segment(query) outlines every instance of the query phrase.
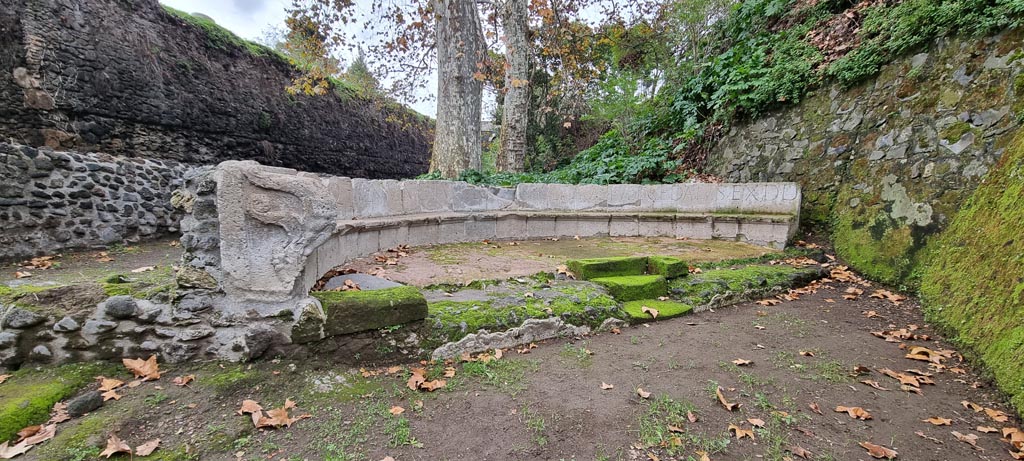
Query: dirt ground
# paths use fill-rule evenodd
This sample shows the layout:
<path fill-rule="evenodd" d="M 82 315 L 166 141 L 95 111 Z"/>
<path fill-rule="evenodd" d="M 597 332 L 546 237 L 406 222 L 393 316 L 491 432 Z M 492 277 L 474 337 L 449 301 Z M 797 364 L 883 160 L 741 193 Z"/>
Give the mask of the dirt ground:
<path fill-rule="evenodd" d="M 115 274 L 129 274 L 133 270 L 144 267 L 169 268 L 180 260 L 182 251 L 175 236 L 124 246 L 115 246 L 105 250 L 89 250 L 71 251 L 52 256 L 52 265 L 45 269 L 26 269 L 25 266 L 30 260 L 5 262 L 0 271 L 0 284 L 15 286 L 21 284 L 44 285 L 62 285 L 95 281 L 105 276 Z M 16 272 L 28 272 L 32 277 L 17 278 Z"/>
<path fill-rule="evenodd" d="M 447 379 L 445 387 L 430 393 L 406 388 L 411 363 L 388 375 L 383 363 L 364 372 L 332 366 L 328 356 L 322 362 L 277 360 L 247 365 L 206 363 L 169 368 L 160 380 L 122 391 L 123 399 L 109 402 L 95 414 L 61 424 L 57 438 L 31 452 L 25 459 L 90 459 L 113 431 L 132 444 L 160 437 L 164 459 L 259 460 L 381 460 L 507 459 L 584 460 L 699 460 L 704 451 L 710 460 L 803 459 L 792 452 L 807 449 L 814 460 L 872 460 L 859 442 L 870 442 L 897 450 L 899 460 L 1009 460 L 1008 446 L 998 433 L 981 433 L 976 427 L 1020 427 L 1013 415 L 1004 423 L 965 407 L 962 400 L 1011 414 L 1000 395 L 955 356 L 942 361 L 944 369 L 904 357 L 914 345 L 937 351 L 953 349 L 925 324 L 913 299 L 899 303 L 867 297 L 875 287 L 832 282 L 814 293 L 774 305 L 751 303 L 586 337 L 547 341 L 525 354 L 510 349 L 496 361 L 454 363 L 455 377 L 441 377 L 445 364 L 426 364 L 429 379 Z M 298 403 L 292 414 L 310 414 L 287 428 L 255 430 L 249 418 L 235 413 L 244 399 L 255 399 L 268 408 L 282 405 L 287 397 Z M 902 390 L 898 381 L 879 372 L 886 368 L 913 376 L 915 370 L 932 375 L 933 385 L 920 384 L 920 395 Z M 871 332 L 897 329 L 920 325 L 913 333 L 931 338 L 888 343 Z M 752 430 L 748 419 L 762 419 L 765 427 L 753 429 L 753 438 L 735 439 L 728 430 L 729 424 Z M 861 407 L 872 416 L 864 422 L 833 410 L 838 406 Z M 170 384 L 173 376 L 195 375 L 197 380 L 184 388 Z M 720 386 L 727 402 L 742 405 L 730 412 L 718 400 L 714 391 Z M 953 432 L 977 437 L 977 448 L 955 438 Z M 842 297 L 849 286 L 865 290 L 853 300 Z M 949 426 L 937 426 L 922 420 L 934 417 L 951 419 Z M 884 391 L 862 384 L 863 380 L 875 381 Z M 751 360 L 750 365 L 734 366 L 735 359 Z M 405 410 L 397 416 L 388 411 L 395 406 Z M 637 394 L 640 389 L 651 394 L 646 400 Z"/>

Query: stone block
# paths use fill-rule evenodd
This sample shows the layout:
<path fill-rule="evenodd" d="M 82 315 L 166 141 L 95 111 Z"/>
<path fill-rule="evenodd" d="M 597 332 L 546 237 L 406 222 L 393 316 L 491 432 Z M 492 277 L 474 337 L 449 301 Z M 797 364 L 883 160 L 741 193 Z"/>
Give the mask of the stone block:
<path fill-rule="evenodd" d="M 439 213 L 452 211 L 456 185 L 461 184 L 453 181 L 423 180 L 407 180 L 401 182 L 402 203 L 404 212 L 408 214 L 421 213 Z"/>
<path fill-rule="evenodd" d="M 438 237 L 437 243 L 445 244 L 462 242 L 466 241 L 466 223 L 467 217 L 461 216 L 441 218 L 439 221 L 437 237 Z"/>
<path fill-rule="evenodd" d="M 625 302 L 644 299 L 656 299 L 666 295 L 668 290 L 666 280 L 663 276 L 657 275 L 632 275 L 630 276 L 622 276 L 597 278 L 590 280 L 605 287 L 614 298 L 621 302 Z"/>
<path fill-rule="evenodd" d="M 380 249 L 379 238 L 380 232 L 376 229 L 369 229 L 367 230 L 363 230 L 357 234 L 356 245 L 356 257 L 366 256 L 378 252 Z"/>
<path fill-rule="evenodd" d="M 724 216 L 715 216 L 712 220 L 712 238 L 716 239 L 735 240 L 739 234 L 739 218 Z"/>
<path fill-rule="evenodd" d="M 704 240 L 712 238 L 713 234 L 712 218 L 709 216 L 697 216 L 677 215 L 674 224 L 674 231 L 675 237 L 680 238 L 700 239 Z"/>
<path fill-rule="evenodd" d="M 484 215 L 476 215 L 465 222 L 465 240 L 471 242 L 477 242 L 485 240 L 493 240 L 497 238 L 497 220 L 494 216 Z"/>
<path fill-rule="evenodd" d="M 589 280 L 597 278 L 622 276 L 641 275 L 645 274 L 648 268 L 648 257 L 611 257 L 609 258 L 598 258 L 571 260 L 567 261 L 567 266 L 572 273 L 578 278 L 582 280 Z"/>
<path fill-rule="evenodd" d="M 683 200 L 685 184 L 667 184 L 665 185 L 649 185 L 643 186 L 640 196 L 640 208 L 646 211 L 673 210 L 677 210 L 677 204 Z"/>
<path fill-rule="evenodd" d="M 357 178 L 352 180 L 355 217 L 364 218 L 397 215 L 404 213 L 402 201 L 402 187 L 400 181 L 390 180 L 372 180 Z"/>
<path fill-rule="evenodd" d="M 403 287 L 372 290 L 333 292 L 315 292 L 311 294 L 320 301 L 325 315 L 324 333 L 327 337 L 378 329 L 407 323 L 424 319 L 427 314 L 427 301 L 415 287 Z"/>
<path fill-rule="evenodd" d="M 756 213 L 795 214 L 799 213 L 801 197 L 800 185 L 793 183 L 744 183 L 742 184 L 717 184 L 718 191 L 714 205 L 714 209 L 719 211 L 730 210 Z"/>
<path fill-rule="evenodd" d="M 328 177 L 325 181 L 329 192 L 336 202 L 338 210 L 338 219 L 351 219 L 355 214 L 355 206 L 352 179 L 345 177 Z"/>
<path fill-rule="evenodd" d="M 575 192 L 573 200 L 570 206 L 571 210 L 585 211 L 606 208 L 608 199 L 608 186 L 585 184 L 575 186 Z"/>
<path fill-rule="evenodd" d="M 496 219 L 496 237 L 499 239 L 508 239 L 521 240 L 527 238 L 527 217 L 516 214 L 508 214 L 500 216 Z"/>
<path fill-rule="evenodd" d="M 555 223 L 555 230 L 552 236 L 559 237 L 573 237 L 579 235 L 578 220 L 575 215 L 567 214 L 556 216 Z"/>
<path fill-rule="evenodd" d="M 748 242 L 760 245 L 773 246 L 780 243 L 784 245 L 788 238 L 788 230 L 789 226 L 787 222 L 775 222 L 771 220 L 744 219 L 739 222 L 739 240 Z"/>
<path fill-rule="evenodd" d="M 663 215 L 641 215 L 639 219 L 639 236 L 674 236 L 674 222 L 675 220 L 674 215 L 668 214 Z"/>
<path fill-rule="evenodd" d="M 639 230 L 639 218 L 635 215 L 614 215 L 610 217 L 609 232 L 609 236 L 616 236 L 635 237 L 640 235 Z"/>
<path fill-rule="evenodd" d="M 581 237 L 586 237 L 605 236 L 609 235 L 610 223 L 610 218 L 606 215 L 577 215 L 577 235 Z"/>
<path fill-rule="evenodd" d="M 633 323 L 640 323 L 668 319 L 692 313 L 693 311 L 693 306 L 673 301 L 664 301 L 656 299 L 645 299 L 643 300 L 630 301 L 623 304 L 623 309 L 629 316 L 629 320 Z M 644 311 L 644 307 L 657 311 L 657 317 L 653 317 L 650 313 Z"/>
<path fill-rule="evenodd" d="M 379 236 L 380 242 L 380 246 L 381 250 L 395 248 L 401 245 L 407 244 L 409 237 L 409 226 L 404 223 L 398 224 L 381 228 Z"/>
<path fill-rule="evenodd" d="M 423 219 L 410 222 L 408 229 L 408 245 L 413 246 L 423 246 L 437 243 L 439 238 L 439 224 L 437 219 Z"/>
<path fill-rule="evenodd" d="M 564 184 L 545 184 L 526 183 L 520 184 L 516 187 L 516 201 L 521 209 L 534 210 L 562 210 L 569 209 L 572 202 L 575 196 L 575 186 Z"/>
<path fill-rule="evenodd" d="M 532 239 L 535 238 L 545 238 L 555 236 L 556 217 L 553 215 L 549 216 L 539 215 L 532 215 L 528 217 L 527 224 L 527 237 Z"/>
<path fill-rule="evenodd" d="M 607 207 L 611 209 L 635 209 L 641 205 L 641 189 L 646 186 L 625 184 L 607 186 L 606 201 Z"/>
<path fill-rule="evenodd" d="M 660 256 L 654 255 L 647 258 L 647 273 L 651 275 L 662 275 L 667 279 L 671 279 L 686 276 L 689 272 L 689 268 L 687 263 L 679 258 L 668 256 Z"/>
<path fill-rule="evenodd" d="M 513 200 L 501 197 L 503 190 L 497 188 L 481 186 L 476 186 L 464 183 L 456 183 L 453 189 L 454 193 L 452 199 L 451 210 L 458 212 L 493 211 L 503 210 L 514 206 Z"/>

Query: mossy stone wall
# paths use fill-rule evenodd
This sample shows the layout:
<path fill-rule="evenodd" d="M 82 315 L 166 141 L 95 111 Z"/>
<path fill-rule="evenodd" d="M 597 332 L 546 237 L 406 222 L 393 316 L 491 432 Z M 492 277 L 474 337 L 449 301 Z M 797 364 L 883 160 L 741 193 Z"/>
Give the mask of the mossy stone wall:
<path fill-rule="evenodd" d="M 731 129 L 710 155 L 711 170 L 732 182 L 765 181 L 797 181 L 803 186 L 802 224 L 829 228 L 837 253 L 852 267 L 878 281 L 915 286 L 915 271 L 928 240 L 948 225 L 967 198 L 1003 154 L 1024 114 L 1022 43 L 1024 31 L 1012 30 L 984 39 L 941 39 L 920 53 L 903 57 L 886 66 L 877 77 L 854 88 L 824 87 L 809 95 L 803 102 Z"/>
<path fill-rule="evenodd" d="M 1008 151 L 976 190 L 942 235 L 928 244 L 921 272 L 921 294 L 927 318 L 953 335 L 966 353 L 981 361 L 992 373 L 999 388 L 1011 395 L 1013 405 L 1024 415 L 1024 130 L 1016 136 Z"/>

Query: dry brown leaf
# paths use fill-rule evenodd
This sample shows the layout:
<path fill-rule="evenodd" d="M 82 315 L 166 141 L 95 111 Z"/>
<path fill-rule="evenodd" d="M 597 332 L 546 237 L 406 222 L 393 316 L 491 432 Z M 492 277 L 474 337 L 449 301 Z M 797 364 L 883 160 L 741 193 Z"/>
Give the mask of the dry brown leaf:
<path fill-rule="evenodd" d="M 401 414 L 404 413 L 405 409 L 403 407 L 399 406 L 392 406 L 389 411 L 391 414 L 396 416 Z"/>
<path fill-rule="evenodd" d="M 873 388 L 879 390 L 884 391 L 888 391 L 888 389 L 881 386 L 877 381 L 869 380 L 862 380 L 860 382 Z"/>
<path fill-rule="evenodd" d="M 0 459 L 10 459 L 21 455 L 29 451 L 33 446 L 29 445 L 24 442 L 18 443 L 10 447 L 8 442 L 3 442 L 0 446 Z"/>
<path fill-rule="evenodd" d="M 867 450 L 868 454 L 873 457 L 879 459 L 883 458 L 890 459 L 894 459 L 899 455 L 896 451 L 886 447 L 868 442 L 860 442 L 859 445 Z"/>
<path fill-rule="evenodd" d="M 100 381 L 100 386 L 98 390 L 102 392 L 110 391 L 120 387 L 126 384 L 122 381 L 117 379 L 107 378 L 99 375 L 96 379 Z"/>
<path fill-rule="evenodd" d="M 27 444 L 33 446 L 54 438 L 57 426 L 54 422 L 53 424 L 44 425 L 34 434 L 25 438 L 25 439 L 21 441 Z"/>
<path fill-rule="evenodd" d="M 188 375 L 184 376 L 175 377 L 172 382 L 178 386 L 186 386 L 190 383 L 196 379 L 195 375 Z"/>
<path fill-rule="evenodd" d="M 764 306 L 772 306 L 780 304 L 782 301 L 778 299 L 769 298 L 767 299 L 763 299 L 755 302 L 758 304 Z"/>
<path fill-rule="evenodd" d="M 684 429 L 678 426 L 672 425 L 668 425 L 667 427 L 670 432 L 679 433 L 684 433 L 685 431 Z"/>
<path fill-rule="evenodd" d="M 103 401 L 105 402 L 111 400 L 119 401 L 122 396 L 118 394 L 117 394 L 116 390 L 111 389 L 103 393 L 102 392 Z"/>
<path fill-rule="evenodd" d="M 1024 432 L 1017 428 L 1013 427 L 1006 427 L 1002 429 L 1002 434 L 1005 439 L 1010 442 L 1013 447 L 1019 450 L 1024 450 Z"/>
<path fill-rule="evenodd" d="M 734 424 L 729 424 L 728 429 L 737 439 L 742 439 L 743 437 L 747 437 L 754 441 L 754 433 L 752 429 L 744 429 Z"/>
<path fill-rule="evenodd" d="M 1003 412 L 999 410 L 988 408 L 984 408 L 984 412 L 995 422 L 1007 422 L 1009 419 L 1008 415 Z"/>
<path fill-rule="evenodd" d="M 446 367 L 444 371 L 444 375 L 442 375 L 446 378 L 452 378 L 456 376 L 456 369 L 453 367 Z"/>
<path fill-rule="evenodd" d="M 296 408 L 296 403 L 287 398 L 285 403 L 282 407 L 273 409 L 266 412 L 267 416 L 259 418 L 256 422 L 256 428 L 272 427 L 276 428 L 282 426 L 289 427 L 297 421 L 311 417 L 311 415 L 306 414 L 291 418 L 288 414 L 288 410 Z"/>
<path fill-rule="evenodd" d="M 851 417 L 857 419 L 864 420 L 868 420 L 872 419 L 872 415 L 861 407 L 855 407 L 837 406 L 835 409 L 836 412 L 845 412 Z"/>
<path fill-rule="evenodd" d="M 411 375 L 407 382 L 407 387 L 411 390 L 415 390 L 419 389 L 422 384 L 426 382 L 426 370 L 422 368 L 410 368 Z"/>
<path fill-rule="evenodd" d="M 996 433 L 1000 431 L 997 428 L 993 427 L 983 426 L 977 426 L 976 429 L 978 432 L 987 433 Z"/>
<path fill-rule="evenodd" d="M 916 346 L 911 348 L 909 353 L 905 355 L 906 358 L 934 363 L 938 364 L 945 359 L 944 355 L 940 353 L 922 346 Z"/>
<path fill-rule="evenodd" d="M 966 409 L 969 409 L 975 412 L 979 412 L 983 411 L 983 407 L 974 403 L 964 400 L 960 402 L 962 406 Z"/>
<path fill-rule="evenodd" d="M 915 434 L 925 439 L 941 445 L 942 443 L 941 441 L 933 437 L 927 436 L 924 432 L 920 431 L 916 431 Z"/>
<path fill-rule="evenodd" d="M 604 390 L 609 390 L 614 388 L 614 385 L 602 382 L 600 386 L 601 389 Z"/>
<path fill-rule="evenodd" d="M 149 456 L 151 454 L 158 448 L 161 441 L 160 439 L 153 439 L 135 448 L 135 455 L 141 457 Z"/>
<path fill-rule="evenodd" d="M 764 427 L 765 423 L 762 419 L 756 418 L 748 418 L 747 421 L 748 422 L 754 427 L 760 428 Z"/>
<path fill-rule="evenodd" d="M 59 423 L 64 422 L 71 419 L 71 418 L 67 411 L 67 403 L 59 402 L 55 403 L 51 412 L 51 418 L 46 422 L 49 424 L 55 424 Z"/>
<path fill-rule="evenodd" d="M 953 431 L 950 433 L 956 437 L 960 442 L 966 443 L 970 445 L 974 448 L 978 450 L 983 451 L 984 449 L 978 446 L 977 443 L 979 436 L 975 434 L 963 434 L 957 431 Z"/>
<path fill-rule="evenodd" d="M 947 426 L 951 425 L 952 421 L 953 420 L 945 418 L 937 417 L 932 417 L 927 419 L 922 420 L 922 422 L 926 422 L 938 426 Z"/>
<path fill-rule="evenodd" d="M 262 406 L 257 402 L 253 400 L 244 400 L 241 405 L 240 409 L 236 412 L 239 416 L 247 413 L 252 414 L 258 414 L 262 412 Z"/>
<path fill-rule="evenodd" d="M 0 384 L 2 384 L 14 375 L 6 374 L 0 374 Z"/>
<path fill-rule="evenodd" d="M 649 399 L 651 395 L 651 393 L 643 390 L 643 389 L 638 387 L 636 391 L 638 396 L 644 399 Z"/>
<path fill-rule="evenodd" d="M 428 381 L 421 384 L 420 388 L 425 390 L 429 392 L 432 392 L 437 389 L 443 388 L 446 384 L 446 380 L 431 380 L 433 381 Z"/>
<path fill-rule="evenodd" d="M 824 415 L 823 414 L 819 406 L 816 402 L 813 402 L 808 405 L 811 410 L 820 415 Z"/>
<path fill-rule="evenodd" d="M 16 271 L 15 274 L 15 278 L 20 279 L 33 277 L 31 273 L 27 271 Z"/>
<path fill-rule="evenodd" d="M 125 366 L 134 374 L 135 378 L 142 378 L 143 381 L 156 380 L 160 378 L 160 373 L 156 355 L 152 355 L 149 359 L 145 360 L 139 359 L 123 359 L 122 361 Z"/>
<path fill-rule="evenodd" d="M 659 311 L 645 305 L 641 307 L 641 312 L 644 313 L 651 315 L 651 318 L 655 318 L 659 315 Z"/>
<path fill-rule="evenodd" d="M 696 423 L 698 420 L 698 418 L 693 412 L 689 411 L 687 413 L 687 419 L 692 423 Z"/>
<path fill-rule="evenodd" d="M 101 452 L 99 456 L 104 456 L 108 458 L 117 453 L 125 453 L 132 454 L 132 450 L 130 446 L 119 438 L 118 438 L 116 434 L 110 434 L 108 439 L 106 448 Z"/>
<path fill-rule="evenodd" d="M 811 456 L 813 456 L 812 452 L 798 445 L 791 445 L 785 449 L 787 450 L 795 455 L 805 459 L 810 459 Z"/>
<path fill-rule="evenodd" d="M 708 452 L 704 451 L 697 451 L 695 452 L 699 457 L 700 455 L 699 461 L 711 461 Z"/>
<path fill-rule="evenodd" d="M 901 385 L 900 388 L 901 390 L 909 393 L 913 393 L 919 395 L 923 395 L 922 390 L 921 392 L 920 388 L 907 385 Z"/>
<path fill-rule="evenodd" d="M 155 270 L 155 266 L 145 266 L 134 269 L 131 270 L 132 273 L 138 273 L 147 272 Z"/>
<path fill-rule="evenodd" d="M 815 355 L 813 351 L 805 350 L 801 350 L 800 352 L 799 350 L 799 355 L 804 356 L 811 357 L 815 357 Z"/>
<path fill-rule="evenodd" d="M 1011 450 L 1009 453 L 1012 458 L 1016 460 L 1024 460 L 1024 452 L 1015 452 Z"/>
<path fill-rule="evenodd" d="M 717 387 L 716 392 L 719 401 L 722 405 L 724 407 L 729 411 L 733 411 L 739 408 L 742 405 L 738 403 L 729 403 L 726 399 L 723 393 L 723 389 L 721 387 Z"/>
<path fill-rule="evenodd" d="M 15 442 L 20 442 L 38 433 L 42 429 L 43 425 L 32 425 L 24 428 L 17 432 L 18 438 Z"/>
<path fill-rule="evenodd" d="M 744 366 L 752 364 L 753 362 L 749 360 L 738 358 L 734 360 L 733 359 L 732 363 L 738 366 Z"/>

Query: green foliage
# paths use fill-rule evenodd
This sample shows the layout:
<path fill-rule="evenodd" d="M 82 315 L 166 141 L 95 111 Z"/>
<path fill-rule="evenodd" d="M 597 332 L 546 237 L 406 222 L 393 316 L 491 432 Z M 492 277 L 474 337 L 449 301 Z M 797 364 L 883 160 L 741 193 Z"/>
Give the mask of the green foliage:
<path fill-rule="evenodd" d="M 689 305 L 673 301 L 664 301 L 656 299 L 648 299 L 627 302 L 623 304 L 623 309 L 630 317 L 633 322 L 646 322 L 654 320 L 660 320 L 672 318 L 691 313 L 693 311 L 693 307 Z M 645 306 L 658 312 L 657 317 L 653 317 L 648 313 L 643 311 Z"/>
<path fill-rule="evenodd" d="M 233 48 L 242 49 L 254 56 L 275 58 L 287 62 L 287 58 L 271 48 L 243 39 L 226 29 L 218 25 L 212 20 L 206 17 L 195 16 L 165 5 L 161 5 L 166 12 L 172 16 L 202 30 L 208 39 L 207 44 L 214 48 L 229 50 Z"/>
<path fill-rule="evenodd" d="M 1020 231 L 1024 226 L 1024 209 L 1020 201 L 1024 193 L 1024 132 L 1018 134 L 998 164 L 977 189 L 940 237 L 929 243 L 923 265 L 920 291 L 927 319 L 951 333 L 964 348 L 965 355 L 978 359 L 992 372 L 998 387 L 1011 396 L 1011 401 L 1020 413 L 1024 415 L 1024 369 L 1020 365 L 1020 359 L 1024 354 L 1024 328 L 1020 321 L 1024 308 L 1024 244 Z"/>
<path fill-rule="evenodd" d="M 633 275 L 631 276 L 620 276 L 596 278 L 592 281 L 605 287 L 613 297 L 620 301 L 624 302 L 645 299 L 655 299 L 665 295 L 667 292 L 667 283 L 665 277 L 658 275 Z"/>
<path fill-rule="evenodd" d="M 93 380 L 93 377 L 112 371 L 109 365 L 97 363 L 88 363 L 61 366 L 44 370 L 40 372 L 30 369 L 20 370 L 0 387 L 0 440 L 11 440 L 17 432 L 28 426 L 42 423 L 47 419 L 54 404 L 73 394 L 81 387 Z"/>

